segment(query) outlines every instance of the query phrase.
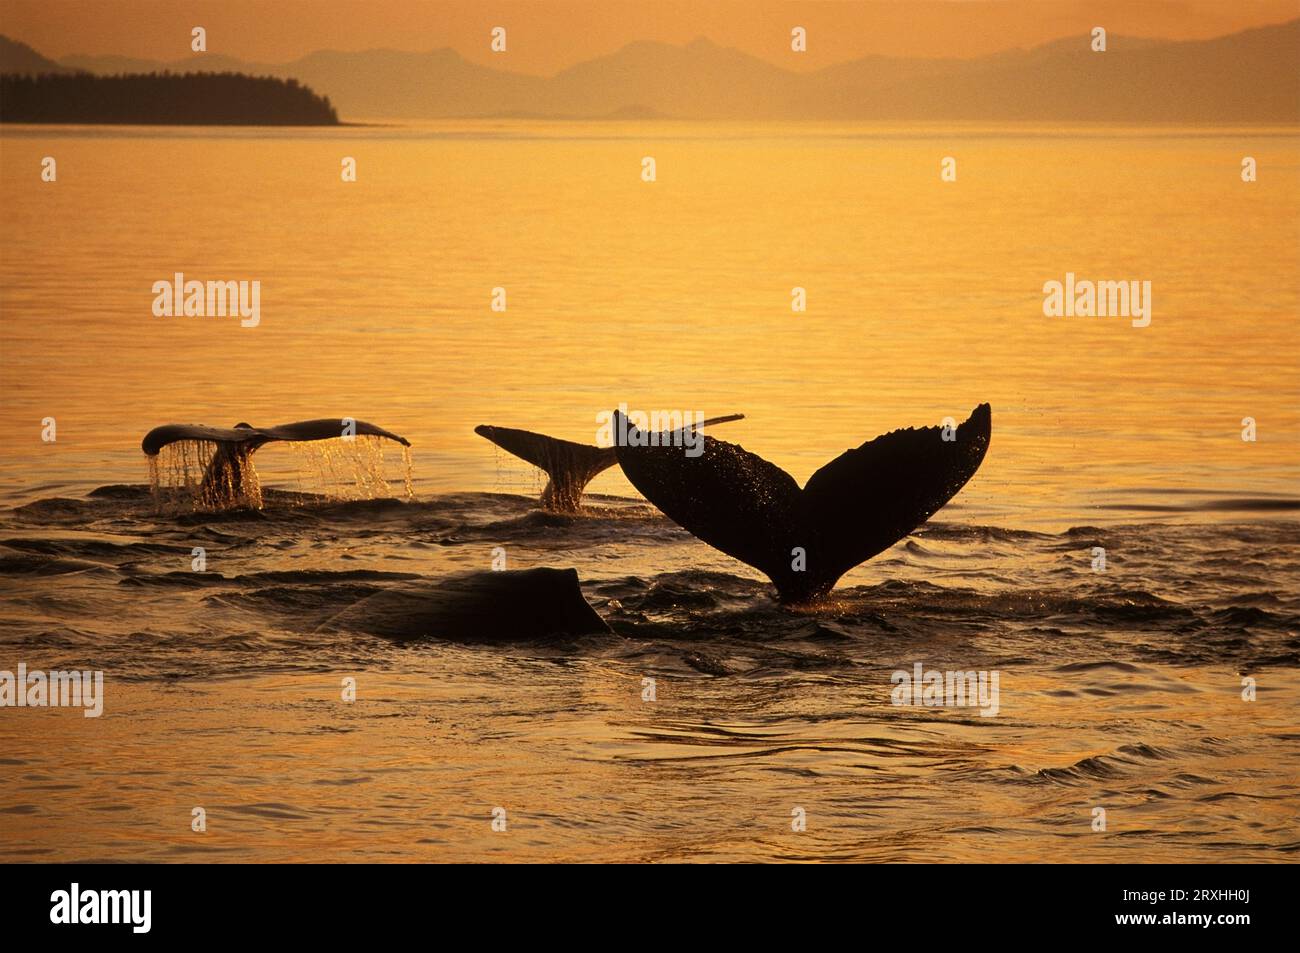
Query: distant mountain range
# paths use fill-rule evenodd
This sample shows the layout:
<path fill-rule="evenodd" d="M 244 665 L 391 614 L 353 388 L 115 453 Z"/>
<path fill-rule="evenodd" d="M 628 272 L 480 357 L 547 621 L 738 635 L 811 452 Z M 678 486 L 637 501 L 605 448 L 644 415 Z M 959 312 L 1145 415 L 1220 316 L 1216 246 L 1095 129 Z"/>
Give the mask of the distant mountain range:
<path fill-rule="evenodd" d="M 1217 123 L 1300 123 L 1300 19 L 1206 41 L 1166 41 L 1109 36 L 1106 53 L 1092 52 L 1088 35 L 1065 38 L 1028 50 L 1015 50 L 969 60 L 868 57 L 802 74 L 702 38 L 684 46 L 648 41 L 634 42 L 611 54 L 578 64 L 548 78 L 474 65 L 449 48 L 421 53 L 380 50 L 353 52 L 320 51 L 287 63 L 266 65 L 206 53 L 167 63 L 112 56 L 70 56 L 56 62 L 15 41 L 0 37 L 0 72 L 84 71 L 105 74 L 163 71 L 230 71 L 297 79 L 328 97 L 346 119 L 488 117 L 874 120 L 1016 120 Z"/>

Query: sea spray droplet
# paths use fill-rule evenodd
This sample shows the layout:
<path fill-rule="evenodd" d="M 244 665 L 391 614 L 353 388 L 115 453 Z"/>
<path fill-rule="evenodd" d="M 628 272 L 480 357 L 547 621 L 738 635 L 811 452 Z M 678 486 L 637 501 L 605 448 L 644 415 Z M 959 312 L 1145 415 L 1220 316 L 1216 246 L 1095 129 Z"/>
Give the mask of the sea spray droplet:
<path fill-rule="evenodd" d="M 156 456 L 149 458 L 150 484 L 157 509 L 186 511 L 243 508 L 261 509 L 263 505 L 262 481 L 250 455 L 241 455 L 234 465 L 213 467 L 223 446 L 213 441 L 181 440 L 164 446 Z M 283 455 L 264 449 L 258 454 L 274 484 L 286 476 L 302 492 L 342 501 L 377 499 L 394 497 L 394 489 L 387 477 L 384 440 L 363 434 L 352 440 L 329 440 L 287 444 L 289 467 L 284 473 Z M 401 478 L 406 500 L 413 498 L 412 458 L 408 447 L 402 447 Z"/>
<path fill-rule="evenodd" d="M 401 450 L 403 461 L 403 474 L 406 497 L 408 501 L 414 499 L 413 484 L 413 465 L 410 447 L 404 445 Z"/>
<path fill-rule="evenodd" d="M 359 435 L 351 441 L 333 440 L 287 444 L 297 463 L 300 490 L 321 494 L 330 499 L 343 501 L 388 498 L 396 496 L 388 478 L 385 455 L 385 441 L 373 436 Z M 402 447 L 402 474 L 403 490 L 407 499 L 413 499 L 412 460 L 409 448 Z"/>
<path fill-rule="evenodd" d="M 246 457 L 241 457 L 238 464 L 214 467 L 214 462 L 222 451 L 221 445 L 213 441 L 181 440 L 167 445 L 149 459 L 150 483 L 155 505 L 158 509 L 215 510 L 237 507 L 262 508 L 262 491 L 257 473 Z M 204 482 L 211 470 L 215 479 Z"/>

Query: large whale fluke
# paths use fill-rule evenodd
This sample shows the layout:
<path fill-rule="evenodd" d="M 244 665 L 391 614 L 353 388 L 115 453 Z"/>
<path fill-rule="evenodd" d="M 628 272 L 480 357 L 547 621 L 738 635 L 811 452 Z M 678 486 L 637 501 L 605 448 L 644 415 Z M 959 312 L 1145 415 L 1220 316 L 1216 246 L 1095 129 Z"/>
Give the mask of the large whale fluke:
<path fill-rule="evenodd" d="M 230 429 L 192 424 L 167 424 L 152 429 L 143 438 L 141 448 L 148 457 L 156 457 L 167 445 L 183 441 L 197 441 L 215 445 L 215 452 L 205 471 L 199 490 L 199 502 L 205 506 L 220 507 L 235 503 L 248 487 L 252 469 L 251 453 L 270 442 L 282 441 L 291 442 L 312 441 L 343 437 L 347 435 L 374 436 L 392 440 L 409 447 L 409 440 L 368 422 L 346 418 L 320 418 L 264 428 L 253 427 L 241 422 Z"/>
<path fill-rule="evenodd" d="M 166 424 L 153 429 L 142 439 L 142 451 L 152 457 L 168 444 L 184 440 L 237 444 L 253 450 L 271 441 L 308 441 L 343 437 L 345 432 L 382 437 L 409 447 L 409 441 L 394 433 L 364 421 L 339 418 L 321 418 L 264 428 L 256 428 L 244 423 L 228 428 L 191 424 Z"/>
<path fill-rule="evenodd" d="M 575 569 L 537 568 L 525 570 L 485 571 L 462 574 L 431 582 L 415 583 L 384 589 L 350 606 L 322 626 L 326 632 L 341 629 L 363 632 L 403 642 L 430 638 L 469 642 L 527 641 L 557 637 L 609 633 L 611 629 L 584 598 Z"/>
<path fill-rule="evenodd" d="M 574 513 L 580 510 L 583 490 L 594 477 L 619 462 L 614 447 L 605 448 L 582 444 L 520 429 L 480 425 L 474 432 L 507 451 L 544 471 L 550 478 L 539 499 L 544 508 L 553 512 Z M 700 427 L 744 419 L 741 413 L 704 420 Z"/>
<path fill-rule="evenodd" d="M 660 440 L 657 446 L 628 422 L 616 421 L 616 427 L 627 426 L 627 440 L 615 448 L 620 465 L 631 483 L 655 506 L 702 541 L 762 571 L 772 580 L 783 603 L 807 603 L 826 595 L 845 572 L 890 547 L 928 519 L 964 486 L 983 461 L 991 436 L 991 409 L 988 403 L 978 405 L 967 420 L 955 429 L 936 427 L 900 430 L 880 436 L 842 454 L 818 470 L 803 489 L 783 470 L 738 446 L 705 436 L 703 453 L 694 458 Z"/>

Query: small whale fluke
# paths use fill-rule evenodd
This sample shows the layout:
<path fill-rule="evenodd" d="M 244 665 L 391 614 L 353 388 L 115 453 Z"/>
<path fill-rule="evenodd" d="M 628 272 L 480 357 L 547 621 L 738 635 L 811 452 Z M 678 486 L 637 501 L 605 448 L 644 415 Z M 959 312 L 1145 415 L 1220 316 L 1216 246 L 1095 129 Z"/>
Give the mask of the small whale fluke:
<path fill-rule="evenodd" d="M 580 510 L 582 494 L 587 484 L 600 473 L 616 464 L 618 460 L 614 447 L 605 448 L 578 443 L 524 430 L 484 425 L 479 425 L 474 432 L 507 451 L 544 471 L 550 478 L 539 499 L 543 508 L 553 512 L 574 513 Z M 700 427 L 744 419 L 741 413 L 704 420 Z"/>
<path fill-rule="evenodd" d="M 549 480 L 541 495 L 541 503 L 544 509 L 556 512 L 578 512 L 584 487 L 597 475 L 618 462 L 613 448 L 600 448 L 518 429 L 480 425 L 474 429 L 477 434 L 547 473 Z"/>
<path fill-rule="evenodd" d="M 156 457 L 166 445 L 182 441 L 198 441 L 215 444 L 216 451 L 206 470 L 199 492 L 199 501 L 206 506 L 225 506 L 237 501 L 251 471 L 251 454 L 267 443 L 279 441 L 297 442 L 341 438 L 346 434 L 387 438 L 409 447 L 409 440 L 366 421 L 340 418 L 321 418 L 258 429 L 242 422 L 230 428 L 191 424 L 167 424 L 152 429 L 142 440 L 142 450 L 148 457 Z"/>
<path fill-rule="evenodd" d="M 827 594 L 845 572 L 893 545 L 927 520 L 964 486 L 983 461 L 991 436 L 991 409 L 988 403 L 979 405 L 965 422 L 949 432 L 939 427 L 893 431 L 847 451 L 814 473 L 803 489 L 783 470 L 738 446 L 706 436 L 703 454 L 693 458 L 661 441 L 657 447 L 627 421 L 628 440 L 614 449 L 628 480 L 655 506 L 702 541 L 762 571 L 772 580 L 783 603 L 807 603 Z"/>
<path fill-rule="evenodd" d="M 408 584 L 380 591 L 354 604 L 323 625 L 323 631 L 346 630 L 363 632 L 403 642 L 431 638 L 470 642 L 527 641 L 553 637 L 610 633 L 610 629 L 586 600 L 580 589 L 578 573 L 573 569 L 538 568 L 525 570 L 485 571 L 463 574 L 427 583 Z"/>

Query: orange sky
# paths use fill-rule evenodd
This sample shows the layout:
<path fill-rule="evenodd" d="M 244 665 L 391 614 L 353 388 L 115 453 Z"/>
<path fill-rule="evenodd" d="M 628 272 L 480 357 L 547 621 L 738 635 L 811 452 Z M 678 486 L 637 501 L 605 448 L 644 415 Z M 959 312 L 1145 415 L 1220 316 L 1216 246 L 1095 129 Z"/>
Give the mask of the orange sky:
<path fill-rule="evenodd" d="M 657 39 L 681 44 L 701 35 L 795 69 L 812 69 L 866 55 L 973 56 L 1017 46 L 1026 46 L 1104 25 L 1112 34 L 1176 38 L 1203 38 L 1300 17 L 1300 0 L 893 0 L 889 2 L 855 2 L 851 0 L 602 0 L 598 2 L 553 2 L 546 0 L 185 0 L 0 0 L 0 31 L 53 58 L 75 53 L 110 53 L 164 61 L 188 56 L 190 29 L 199 24 L 208 30 L 208 50 L 255 61 L 280 62 L 323 48 L 354 50 L 381 46 L 415 51 L 451 46 L 468 59 L 521 72 L 550 74 L 579 61 L 608 53 L 635 39 Z M 796 24 L 809 30 L 809 50 L 802 56 L 789 52 L 789 30 Z M 508 28 L 508 53 L 500 55 L 489 52 L 489 30 L 498 24 Z"/>

